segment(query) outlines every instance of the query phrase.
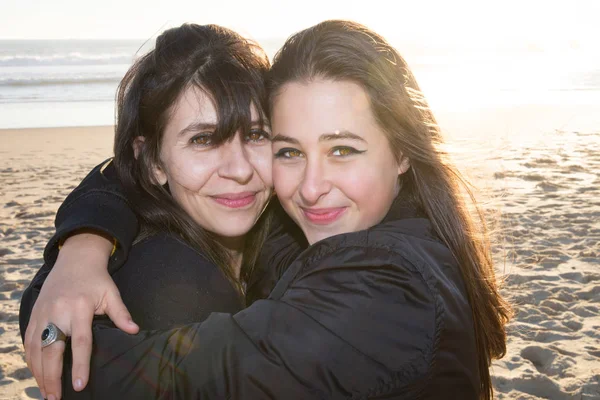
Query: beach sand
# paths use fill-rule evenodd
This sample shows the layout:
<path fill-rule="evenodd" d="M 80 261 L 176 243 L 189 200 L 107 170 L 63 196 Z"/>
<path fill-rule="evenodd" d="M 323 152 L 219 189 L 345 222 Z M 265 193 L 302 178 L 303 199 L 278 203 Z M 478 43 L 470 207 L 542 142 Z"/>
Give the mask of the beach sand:
<path fill-rule="evenodd" d="M 113 127 L 63 128 L 0 130 L 0 205 L 0 399 L 41 398 L 34 379 L 26 366 L 18 322 L 19 300 L 23 291 L 41 265 L 43 249 L 54 231 L 54 215 L 63 200 L 92 167 L 112 154 Z"/>
<path fill-rule="evenodd" d="M 483 185 L 487 200 L 483 205 L 495 215 L 500 215 L 501 224 L 496 227 L 505 239 L 497 245 L 496 258 L 506 281 L 503 291 L 513 302 L 516 314 L 508 329 L 509 335 L 507 356 L 493 364 L 492 373 L 497 399 L 600 399 L 600 132 L 549 131 L 528 142 L 508 141 L 490 146 L 483 152 L 475 150 L 463 157 L 461 162 L 473 170 L 472 176 Z M 43 248 L 54 230 L 53 221 L 56 210 L 65 197 L 93 166 L 111 155 L 112 127 L 88 128 L 29 129 L 0 131 L 0 285 L 0 399 L 39 398 L 39 393 L 25 363 L 18 327 L 19 298 L 41 263 Z M 475 147 L 457 141 L 456 146 Z"/>

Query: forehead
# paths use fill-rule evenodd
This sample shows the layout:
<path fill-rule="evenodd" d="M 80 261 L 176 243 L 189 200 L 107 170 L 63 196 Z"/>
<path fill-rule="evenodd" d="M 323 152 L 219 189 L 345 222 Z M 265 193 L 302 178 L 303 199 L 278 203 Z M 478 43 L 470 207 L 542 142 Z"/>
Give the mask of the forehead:
<path fill-rule="evenodd" d="M 188 87 L 179 97 L 172 107 L 170 114 L 169 125 L 182 125 L 183 128 L 192 122 L 196 122 L 200 120 L 209 123 L 216 123 L 218 118 L 215 106 L 211 97 L 205 91 L 195 87 Z"/>
<path fill-rule="evenodd" d="M 203 123 L 217 125 L 219 117 L 212 96 L 208 94 L 205 90 L 195 86 L 190 86 L 183 91 L 177 100 L 170 109 L 168 121 L 166 125 L 165 133 L 174 132 L 178 132 L 192 124 Z M 259 113 L 254 103 L 251 103 L 251 120 L 255 121 L 259 119 Z"/>
<path fill-rule="evenodd" d="M 376 129 L 377 125 L 372 112 L 368 95 L 360 85 L 349 81 L 335 81 L 323 79 L 319 79 L 308 82 L 293 82 L 284 85 L 274 101 L 273 106 L 272 122 L 276 134 L 294 135 L 319 134 L 346 130 L 359 134 Z"/>

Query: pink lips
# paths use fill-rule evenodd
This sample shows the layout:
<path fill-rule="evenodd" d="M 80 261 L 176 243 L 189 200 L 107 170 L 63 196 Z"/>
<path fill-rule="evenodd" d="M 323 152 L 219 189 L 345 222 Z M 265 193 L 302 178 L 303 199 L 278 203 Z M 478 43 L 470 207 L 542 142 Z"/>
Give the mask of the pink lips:
<path fill-rule="evenodd" d="M 316 209 L 302 208 L 302 210 L 306 218 L 311 222 L 315 224 L 320 224 L 322 225 L 329 224 L 337 220 L 343 213 L 346 209 L 346 207 L 338 207 L 336 208 L 320 208 Z"/>
<path fill-rule="evenodd" d="M 226 193 L 217 195 L 212 197 L 216 202 L 227 207 L 232 208 L 241 208 L 246 206 L 254 202 L 256 197 L 256 192 L 243 192 L 239 193 Z"/>

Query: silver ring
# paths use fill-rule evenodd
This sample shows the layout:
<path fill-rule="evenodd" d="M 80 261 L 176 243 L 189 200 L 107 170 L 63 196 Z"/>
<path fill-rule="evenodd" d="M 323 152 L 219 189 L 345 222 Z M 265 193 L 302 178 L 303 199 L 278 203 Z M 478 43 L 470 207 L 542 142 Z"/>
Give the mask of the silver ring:
<path fill-rule="evenodd" d="M 46 347 L 57 341 L 66 341 L 67 335 L 53 323 L 49 323 L 43 331 L 41 336 L 42 342 L 42 348 Z"/>

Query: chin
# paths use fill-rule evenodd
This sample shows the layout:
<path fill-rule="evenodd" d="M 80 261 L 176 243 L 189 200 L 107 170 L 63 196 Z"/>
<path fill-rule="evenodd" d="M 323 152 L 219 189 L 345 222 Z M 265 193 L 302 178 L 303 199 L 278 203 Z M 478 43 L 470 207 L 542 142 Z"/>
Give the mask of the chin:
<path fill-rule="evenodd" d="M 312 233 L 305 233 L 305 235 L 308 241 L 311 245 L 315 243 L 328 238 L 337 234 L 338 233 L 333 233 L 329 232 L 325 233 L 326 232 L 314 232 Z"/>
<path fill-rule="evenodd" d="M 250 223 L 246 224 L 242 224 L 238 223 L 233 223 L 231 229 L 224 229 L 222 228 L 214 232 L 218 235 L 224 237 L 237 238 L 246 235 L 252 229 L 254 225 Z"/>

